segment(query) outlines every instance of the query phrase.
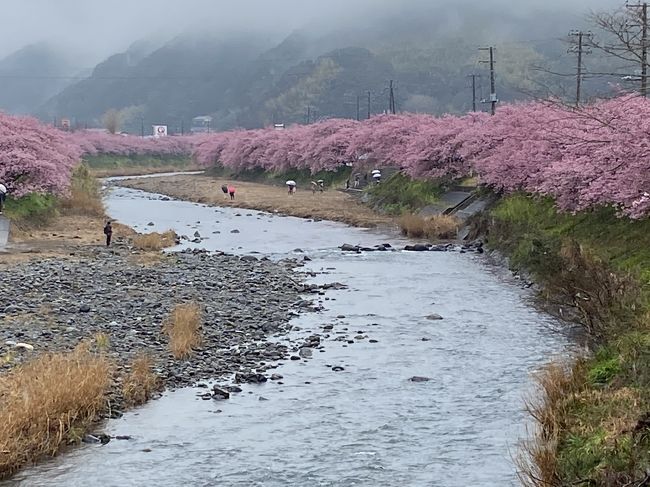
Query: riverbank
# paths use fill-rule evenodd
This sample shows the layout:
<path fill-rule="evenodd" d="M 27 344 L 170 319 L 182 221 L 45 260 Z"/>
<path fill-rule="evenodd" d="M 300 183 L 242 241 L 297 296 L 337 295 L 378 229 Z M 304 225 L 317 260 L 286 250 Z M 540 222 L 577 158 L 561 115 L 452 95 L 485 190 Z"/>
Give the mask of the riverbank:
<path fill-rule="evenodd" d="M 129 156 L 117 155 L 97 155 L 93 156 L 85 155 L 84 162 L 88 167 L 93 176 L 99 178 L 123 176 L 131 176 L 177 172 L 186 172 L 198 170 L 203 170 L 188 156 L 157 156 L 133 155 Z"/>
<path fill-rule="evenodd" d="M 322 193 L 313 194 L 307 187 L 298 189 L 294 195 L 288 196 L 286 188 L 242 181 L 235 182 L 206 176 L 194 175 L 178 175 L 121 181 L 119 185 L 154 193 L 163 194 L 174 198 L 211 205 L 240 207 L 305 218 L 337 221 L 359 227 L 395 227 L 395 222 L 391 217 L 379 214 L 359 202 L 356 198 L 335 188 L 329 188 Z M 220 187 L 225 184 L 234 184 L 237 190 L 236 199 L 232 201 L 224 196 Z"/>
<path fill-rule="evenodd" d="M 647 418 L 650 407 L 650 262 L 650 220 L 632 220 L 618 217 L 613 209 L 602 209 L 575 214 L 557 213 L 552 200 L 522 195 L 513 195 L 503 199 L 477 223 L 480 231 L 488 234 L 488 246 L 499 250 L 509 257 L 512 269 L 529 272 L 542 289 L 542 301 L 551 313 L 580 323 L 593 339 L 592 353 L 550 364 L 538 377 L 539 394 L 531 399 L 529 410 L 538 424 L 536 432 L 524 446 L 521 465 L 524 484 L 532 486 L 553 486 L 585 484 L 615 486 L 645 485 L 650 464 L 650 423 Z"/>
<path fill-rule="evenodd" d="M 81 442 L 101 418 L 119 416 L 124 409 L 144 403 L 161 390 L 195 385 L 202 379 L 241 383 L 271 379 L 266 372 L 298 350 L 266 340 L 287 333 L 291 316 L 312 308 L 300 295 L 319 292 L 319 287 L 303 286 L 292 270 L 302 264 L 296 261 L 273 262 L 253 257 L 241 258 L 220 253 L 186 252 L 170 255 L 143 250 L 152 246 L 128 226 L 115 223 L 113 245 L 106 249 L 102 230 L 106 217 L 94 180 L 82 166 L 68 199 L 29 197 L 13 201 L 7 214 L 12 218 L 11 243 L 0 255 L 0 433 L 0 478 L 8 476 L 26 464 L 57 454 L 69 444 Z M 170 325 L 186 318 L 178 316 L 178 307 L 189 304 L 197 310 L 191 338 L 180 355 L 171 343 L 175 336 Z M 238 387 L 227 383 L 221 391 L 237 392 Z"/>
<path fill-rule="evenodd" d="M 480 257 L 454 252 L 343 252 L 337 248 L 342 242 L 360 243 L 371 248 L 389 241 L 397 250 L 409 242 L 399 236 L 325 221 L 315 222 L 230 208 L 216 208 L 115 187 L 105 201 L 109 214 L 133 227 L 158 231 L 170 227 L 180 235 L 200 233 L 202 242 L 183 241 L 184 246 L 281 259 L 289 256 L 306 262 L 301 269 L 311 286 L 339 282 L 349 288 L 317 289 L 322 312 L 301 314 L 291 321 L 292 333 L 277 339 L 292 349 L 306 348 L 264 375 L 280 374 L 284 378 L 262 384 L 239 385 L 243 390 L 226 401 L 200 400 L 211 391 L 202 388 L 180 389 L 106 424 L 101 431 L 113 437 L 128 435 L 132 440 L 83 449 L 20 474 L 13 485 L 46 486 L 58 471 L 57 482 L 70 486 L 100 473 L 106 485 L 137 483 L 144 475 L 160 486 L 171 486 L 178 482 L 208 484 L 219 482 L 248 485 L 266 482 L 296 485 L 335 484 L 357 481 L 395 485 L 426 485 L 433 477 L 446 485 L 510 485 L 515 475 L 508 451 L 514 447 L 525 420 L 520 398 L 529 385 L 528 375 L 550 355 L 562 350 L 566 342 L 554 321 L 527 304 L 528 292 L 505 274 L 496 274 Z M 218 431 L 219 440 L 205 432 Z M 177 456 L 180 444 L 186 455 Z M 218 464 L 219 470 L 201 467 Z"/>
<path fill-rule="evenodd" d="M 106 364 L 108 386 L 105 398 L 93 401 L 97 406 L 93 413 L 74 413 L 76 418 L 56 434 L 61 442 L 52 449 L 41 451 L 39 445 L 21 447 L 37 453 L 14 460 L 12 438 L 18 438 L 15 431 L 8 431 L 2 447 L 8 454 L 0 456 L 0 478 L 44 454 L 50 455 L 69 442 L 78 442 L 99 418 L 119 416 L 132 402 L 134 397 L 149 398 L 153 392 L 144 381 L 152 381 L 169 389 L 195 385 L 202 381 L 223 381 L 221 390 L 237 393 L 236 383 L 268 381 L 277 363 L 297 354 L 302 346 L 318 346 L 318 339 L 291 348 L 268 339 L 284 335 L 290 328 L 289 321 L 297 312 L 313 309 L 300 295 L 320 292 L 318 287 L 303 286 L 293 269 L 301 263 L 288 260 L 276 262 L 249 257 L 191 251 L 160 257 L 154 266 L 134 263 L 132 249 L 123 244 L 107 249 L 100 246 L 76 249 L 73 258 L 50 258 L 15 264 L 0 270 L 0 315 L 3 325 L 0 333 L 0 391 L 12 398 L 17 391 L 5 390 L 42 358 L 50 356 L 62 361 L 82 343 L 89 344 L 91 355 L 85 355 L 89 364 L 96 359 Z M 178 304 L 195 303 L 200 308 L 199 343 L 187 359 L 176 359 L 170 350 L 169 338 L 163 326 Z M 30 401 L 57 401 L 59 389 L 56 394 L 48 392 L 51 385 L 44 385 Z M 144 371 L 147 376 L 140 381 L 132 377 L 140 357 L 148 357 Z M 55 410 L 44 411 L 56 421 L 57 414 L 70 415 L 73 409 Z M 9 425 L 12 411 L 7 408 L 0 411 L 0 418 Z M 38 442 L 39 434 L 34 428 L 33 439 Z M 69 408 L 81 407 L 77 402 Z"/>

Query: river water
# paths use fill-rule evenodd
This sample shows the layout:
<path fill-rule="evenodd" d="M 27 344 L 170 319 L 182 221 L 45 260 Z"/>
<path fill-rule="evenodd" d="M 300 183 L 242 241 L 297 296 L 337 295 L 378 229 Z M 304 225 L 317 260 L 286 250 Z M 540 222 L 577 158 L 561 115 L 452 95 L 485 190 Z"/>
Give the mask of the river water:
<path fill-rule="evenodd" d="M 180 201 L 169 201 L 137 191 L 115 188 L 107 198 L 108 212 L 116 219 L 144 231 L 173 229 L 193 238 L 194 231 L 210 239 L 189 246 L 249 254 L 255 251 L 273 257 L 308 255 L 313 260 L 302 270 L 318 272 L 312 283 L 341 282 L 350 287 L 320 296 L 326 311 L 297 317 L 291 341 L 311 334 L 325 324 L 335 325 L 330 338 L 312 360 L 288 361 L 276 370 L 285 379 L 247 388 L 227 402 L 198 401 L 194 388 L 166 393 L 164 397 L 105 425 L 105 433 L 132 436 L 130 441 L 113 441 L 104 446 L 86 446 L 22 473 L 6 485 L 27 486 L 85 486 L 94 483 L 104 486 L 495 486 L 518 485 L 514 463 L 517 441 L 524 436 L 527 419 L 522 401 L 531 388 L 530 373 L 570 345 L 559 324 L 530 305 L 529 296 L 507 273 L 489 266 L 482 257 L 467 254 L 390 252 L 343 254 L 335 248 L 344 242 L 354 244 L 399 243 L 398 237 L 329 222 L 314 222 L 244 210 L 208 207 Z M 410 382 L 412 376 L 429 376 L 430 382 Z M 425 318 L 435 312 L 445 319 L 434 322 Z"/>

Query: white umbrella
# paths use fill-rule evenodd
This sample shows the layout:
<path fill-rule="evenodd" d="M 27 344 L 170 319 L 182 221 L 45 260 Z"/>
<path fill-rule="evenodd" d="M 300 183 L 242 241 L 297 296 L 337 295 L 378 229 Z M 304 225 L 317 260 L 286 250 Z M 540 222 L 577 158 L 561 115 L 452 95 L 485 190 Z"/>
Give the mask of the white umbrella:
<path fill-rule="evenodd" d="M 296 186 L 296 182 L 292 180 L 288 180 L 286 183 L 286 185 L 291 186 Z"/>
<path fill-rule="evenodd" d="M 371 174 L 376 175 L 374 174 L 379 174 L 382 172 L 379 170 L 373 170 Z"/>
<path fill-rule="evenodd" d="M 381 179 L 381 174 L 379 173 L 375 173 L 374 175 L 373 173 L 373 178 L 379 179 L 380 177 Z"/>

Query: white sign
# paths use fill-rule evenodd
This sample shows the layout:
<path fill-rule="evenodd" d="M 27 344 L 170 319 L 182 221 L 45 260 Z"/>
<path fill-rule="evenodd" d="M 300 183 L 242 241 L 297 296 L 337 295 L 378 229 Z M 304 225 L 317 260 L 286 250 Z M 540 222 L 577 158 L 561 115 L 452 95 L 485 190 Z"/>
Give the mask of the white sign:
<path fill-rule="evenodd" d="M 167 136 L 167 126 L 165 125 L 153 125 L 153 133 L 154 137 L 163 137 Z"/>

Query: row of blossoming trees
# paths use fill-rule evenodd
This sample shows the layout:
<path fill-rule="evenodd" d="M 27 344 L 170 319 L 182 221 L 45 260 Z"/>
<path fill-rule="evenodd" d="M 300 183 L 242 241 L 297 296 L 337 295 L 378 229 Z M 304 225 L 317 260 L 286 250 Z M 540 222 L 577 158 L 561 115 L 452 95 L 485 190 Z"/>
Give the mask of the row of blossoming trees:
<path fill-rule="evenodd" d="M 396 165 L 414 179 L 458 179 L 471 174 L 478 175 L 482 183 L 503 192 L 521 191 L 552 196 L 562 210 L 576 211 L 604 205 L 614 206 L 631 218 L 643 218 L 650 212 L 650 101 L 629 94 L 612 100 L 598 102 L 576 111 L 549 103 L 526 103 L 502 106 L 494 118 L 482 113 L 440 117 L 412 114 L 378 116 L 366 121 L 329 120 L 314 124 L 289 127 L 285 130 L 242 130 L 197 136 L 154 139 L 93 132 L 61 133 L 34 120 L 0 115 L 0 181 L 6 181 L 15 195 L 36 191 L 61 193 L 66 191 L 72 169 L 82 156 L 99 154 L 168 156 L 193 154 L 197 161 L 206 166 L 219 164 L 236 171 L 255 169 L 282 171 L 290 169 L 335 170 L 346 164 L 362 160 L 378 165 Z"/>
<path fill-rule="evenodd" d="M 83 131 L 67 134 L 31 118 L 15 117 L 0 113 L 0 181 L 8 187 L 12 196 L 19 197 L 33 192 L 57 194 L 65 194 L 69 187 L 73 169 L 81 161 L 82 157 L 102 154 L 120 156 L 137 156 L 144 155 L 156 157 L 179 156 L 190 156 L 198 137 L 170 137 L 158 139 L 116 135 L 92 131 Z"/>
<path fill-rule="evenodd" d="M 43 125 L 34 119 L 13 117 L 0 114 L 0 182 L 4 183 L 15 194 L 19 196 L 33 192 L 59 193 L 65 191 L 68 187 L 72 170 L 78 162 L 81 155 L 81 150 L 79 146 L 71 142 L 58 130 Z"/>
<path fill-rule="evenodd" d="M 477 174 L 482 182 L 498 191 L 510 192 L 521 191 L 552 196 L 562 210 L 577 211 L 600 206 L 614 206 L 630 218 L 643 218 L 650 212 L 650 101 L 631 95 L 598 102 L 577 111 L 550 103 L 526 103 L 504 106 L 492 117 L 482 113 L 439 117 L 411 114 L 378 116 L 366 121 L 330 120 L 311 125 L 294 126 L 280 131 L 269 129 L 218 133 L 196 142 L 195 158 L 204 165 L 220 164 L 236 171 L 259 168 L 270 171 L 280 171 L 288 169 L 335 170 L 343 164 L 364 159 L 379 165 L 397 165 L 412 178 L 455 179 Z"/>

